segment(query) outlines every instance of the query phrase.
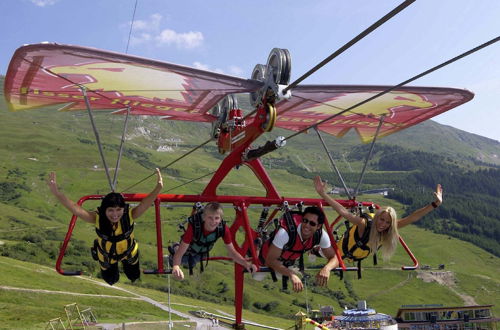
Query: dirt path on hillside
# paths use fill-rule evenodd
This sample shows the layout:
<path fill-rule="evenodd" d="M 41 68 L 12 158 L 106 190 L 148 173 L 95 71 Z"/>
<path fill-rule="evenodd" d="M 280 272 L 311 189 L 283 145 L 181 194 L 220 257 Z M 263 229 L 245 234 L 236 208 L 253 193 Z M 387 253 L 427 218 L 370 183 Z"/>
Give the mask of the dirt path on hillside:
<path fill-rule="evenodd" d="M 160 302 L 154 300 L 146 296 L 141 295 L 121 287 L 117 286 L 110 286 L 104 282 L 83 276 L 75 276 L 75 278 L 91 282 L 96 285 L 102 286 L 107 288 L 125 292 L 133 296 L 133 297 L 116 296 L 112 295 L 94 294 L 79 293 L 75 292 L 39 289 L 25 288 L 6 286 L 0 286 L 0 290 L 5 290 L 29 292 L 37 292 L 47 294 L 59 294 L 77 296 L 98 297 L 108 299 L 108 298 L 130 300 L 141 300 L 151 304 L 167 312 L 177 315 L 190 321 L 196 323 L 196 329 L 226 329 L 220 326 L 215 326 L 212 324 L 212 320 L 198 317 L 175 310 Z M 96 324 L 106 330 L 122 329 L 122 324 Z M 54 268 L 39 265 L 40 268 L 55 272 Z"/>
<path fill-rule="evenodd" d="M 434 271 L 417 271 L 417 277 L 425 282 L 436 282 L 441 285 L 445 286 L 462 299 L 465 305 L 471 306 L 472 305 L 478 305 L 473 297 L 457 291 L 456 288 L 456 279 L 453 272 L 449 271 L 440 271 L 442 272 Z"/>

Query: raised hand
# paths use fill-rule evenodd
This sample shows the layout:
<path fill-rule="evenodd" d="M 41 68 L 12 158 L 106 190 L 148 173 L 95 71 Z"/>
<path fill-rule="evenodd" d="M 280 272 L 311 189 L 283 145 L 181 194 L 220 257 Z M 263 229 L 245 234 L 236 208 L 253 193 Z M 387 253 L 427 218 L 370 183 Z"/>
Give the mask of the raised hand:
<path fill-rule="evenodd" d="M 435 197 L 435 199 L 434 203 L 439 206 L 440 205 L 442 204 L 442 198 L 443 192 L 441 184 L 437 184 L 436 191 L 433 193 Z"/>
<path fill-rule="evenodd" d="M 54 172 L 50 172 L 49 175 L 47 182 L 47 184 L 50 190 L 53 194 L 56 194 L 58 191 L 56 177 L 56 173 Z"/>
<path fill-rule="evenodd" d="M 156 168 L 157 180 L 157 185 L 161 187 L 162 189 L 163 187 L 163 181 L 160 169 L 158 168 Z"/>
<path fill-rule="evenodd" d="M 319 176 L 316 176 L 314 179 L 314 185 L 316 190 L 320 195 L 325 192 L 326 186 L 326 182 L 323 182 Z"/>

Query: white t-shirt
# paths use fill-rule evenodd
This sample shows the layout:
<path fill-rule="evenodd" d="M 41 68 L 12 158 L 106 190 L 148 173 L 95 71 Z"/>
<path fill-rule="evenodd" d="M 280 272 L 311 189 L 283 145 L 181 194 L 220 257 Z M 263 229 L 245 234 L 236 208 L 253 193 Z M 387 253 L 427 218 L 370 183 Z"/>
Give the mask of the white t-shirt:
<path fill-rule="evenodd" d="M 284 245 L 289 242 L 289 236 L 287 232 L 284 228 L 280 228 L 276 234 L 272 242 L 272 244 L 279 248 L 279 249 L 283 249 Z M 322 229 L 322 233 L 319 245 L 320 245 L 321 249 L 325 249 L 331 247 L 331 243 L 328 235 L 324 229 Z M 299 234 L 300 239 L 302 240 L 301 233 L 301 225 L 303 224 L 299 224 L 298 228 L 297 226 L 297 231 Z"/>

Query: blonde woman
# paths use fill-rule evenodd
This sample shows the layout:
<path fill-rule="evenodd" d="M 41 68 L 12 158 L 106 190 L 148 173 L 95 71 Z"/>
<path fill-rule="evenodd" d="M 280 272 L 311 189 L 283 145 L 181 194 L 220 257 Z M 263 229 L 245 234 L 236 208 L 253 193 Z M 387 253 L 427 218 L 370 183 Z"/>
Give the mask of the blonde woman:
<path fill-rule="evenodd" d="M 314 185 L 317 192 L 338 214 L 349 221 L 353 226 L 352 233 L 348 234 L 354 236 L 351 240 L 362 241 L 363 244 L 357 244 L 363 251 L 349 251 L 348 256 L 345 251 L 341 251 L 343 259 L 362 259 L 369 255 L 372 251 L 376 251 L 380 250 L 384 260 L 387 260 L 393 255 L 399 239 L 399 234 L 398 229 L 407 225 L 415 222 L 442 204 L 442 186 L 438 184 L 434 193 L 435 200 L 431 203 L 415 211 L 408 216 L 398 220 L 395 210 L 391 207 L 383 207 L 378 210 L 372 219 L 365 216 L 359 216 L 352 213 L 332 198 L 325 192 L 326 184 L 318 175 L 314 180 Z M 335 267 L 339 267 L 337 259 Z M 357 245 L 355 241 L 353 245 Z"/>

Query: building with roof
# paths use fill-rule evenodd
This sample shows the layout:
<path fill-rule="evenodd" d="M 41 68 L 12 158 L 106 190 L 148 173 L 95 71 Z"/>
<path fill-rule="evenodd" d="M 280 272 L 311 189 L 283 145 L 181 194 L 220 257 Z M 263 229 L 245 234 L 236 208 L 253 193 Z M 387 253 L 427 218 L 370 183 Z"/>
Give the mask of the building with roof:
<path fill-rule="evenodd" d="M 493 316 L 491 309 L 492 305 L 471 306 L 451 307 L 444 307 L 441 305 L 403 305 L 398 311 L 396 317 L 399 329 L 417 330 L 424 329 L 448 330 L 475 329 L 487 330 L 492 329 L 497 329 L 497 325 L 500 319 Z"/>

